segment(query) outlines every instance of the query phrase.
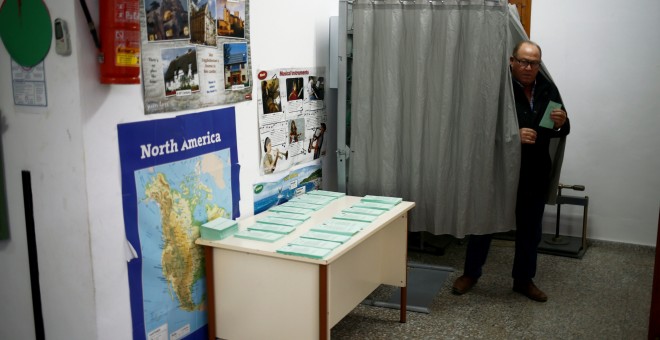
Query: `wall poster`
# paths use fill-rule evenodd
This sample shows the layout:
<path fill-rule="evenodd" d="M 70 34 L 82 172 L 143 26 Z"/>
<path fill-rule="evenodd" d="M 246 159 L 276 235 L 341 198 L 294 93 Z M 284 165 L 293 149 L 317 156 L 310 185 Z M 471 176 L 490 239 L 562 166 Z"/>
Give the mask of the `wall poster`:
<path fill-rule="evenodd" d="M 323 143 L 327 119 L 326 108 L 324 100 L 324 68 L 316 68 L 308 69 L 281 69 L 265 71 L 259 71 L 258 75 L 260 90 L 258 94 L 258 109 L 261 158 L 260 162 L 261 175 L 269 175 L 288 170 L 293 166 L 321 159 L 325 154 L 325 147 Z"/>
<path fill-rule="evenodd" d="M 7 200 L 4 170 L 4 159 L 2 143 L 2 135 L 3 131 L 0 130 L 0 240 L 4 240 L 9 239 L 9 221 Z M 0 114 L 0 129 L 3 128 L 5 123 L 4 117 Z"/>
<path fill-rule="evenodd" d="M 118 125 L 124 217 L 126 237 L 137 255 L 128 264 L 130 299 L 133 324 L 133 339 L 140 340 L 183 339 L 207 339 L 208 329 L 207 305 L 214 302 L 207 301 L 203 249 L 194 243 L 200 235 L 200 225 L 218 217 L 236 219 L 239 215 L 239 169 L 236 142 L 236 127 L 234 107 L 185 115 L 167 119 L 152 120 Z"/>
<path fill-rule="evenodd" d="M 296 166 L 285 172 L 281 172 L 276 175 L 270 176 L 266 179 L 253 185 L 254 201 L 254 213 L 255 215 L 277 205 L 287 202 L 292 198 L 313 190 L 321 189 L 322 171 L 320 161 L 306 163 L 305 165 Z"/>
<path fill-rule="evenodd" d="M 179 111 L 235 103 L 252 99 L 251 66 L 249 35 L 249 11 L 248 0 L 141 0 L 141 55 L 143 94 L 146 114 Z"/>

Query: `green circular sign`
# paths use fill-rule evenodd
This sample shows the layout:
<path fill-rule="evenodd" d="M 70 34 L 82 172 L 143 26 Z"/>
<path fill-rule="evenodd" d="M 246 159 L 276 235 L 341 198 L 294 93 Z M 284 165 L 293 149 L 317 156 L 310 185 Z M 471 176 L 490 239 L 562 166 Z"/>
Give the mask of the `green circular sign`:
<path fill-rule="evenodd" d="M 10 56 L 20 65 L 26 67 L 32 67 L 36 65 L 44 59 L 48 53 L 52 40 L 52 25 L 48 9 L 42 0 L 5 0 L 0 9 L 0 37 Z"/>

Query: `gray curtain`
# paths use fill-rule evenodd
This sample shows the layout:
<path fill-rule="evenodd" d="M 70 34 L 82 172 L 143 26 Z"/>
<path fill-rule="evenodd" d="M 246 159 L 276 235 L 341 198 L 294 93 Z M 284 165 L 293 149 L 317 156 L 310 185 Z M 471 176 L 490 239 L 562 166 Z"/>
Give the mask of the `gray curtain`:
<path fill-rule="evenodd" d="M 512 42 L 509 32 L 509 11 L 506 1 L 401 1 L 396 0 L 378 1 L 359 0 L 353 4 L 354 36 L 353 51 L 351 136 L 348 183 L 348 194 L 360 196 L 370 194 L 394 196 L 415 202 L 416 206 L 411 212 L 410 231 L 427 231 L 437 235 L 449 234 L 459 237 L 469 234 L 480 234 L 511 230 L 515 227 L 515 204 L 520 157 L 520 144 L 508 63 Z"/>

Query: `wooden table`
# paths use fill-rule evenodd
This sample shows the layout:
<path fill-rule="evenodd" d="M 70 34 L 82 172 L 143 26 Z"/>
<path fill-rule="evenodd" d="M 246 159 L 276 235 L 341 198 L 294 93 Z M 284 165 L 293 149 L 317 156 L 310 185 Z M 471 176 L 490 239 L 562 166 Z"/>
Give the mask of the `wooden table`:
<path fill-rule="evenodd" d="M 315 226 L 360 201 L 359 197 L 346 196 L 336 200 L 315 213 L 292 233 L 273 243 L 230 237 L 220 241 L 198 239 L 195 243 L 205 246 L 207 276 L 207 296 L 209 303 L 209 339 L 221 338 L 228 339 L 330 339 L 330 329 L 381 284 L 401 287 L 400 322 L 406 322 L 407 250 L 407 225 L 408 211 L 414 207 L 414 203 L 405 201 L 380 216 L 368 226 L 321 260 L 280 254 L 275 251 Z M 243 230 L 268 213 L 262 213 L 239 222 L 239 229 Z"/>

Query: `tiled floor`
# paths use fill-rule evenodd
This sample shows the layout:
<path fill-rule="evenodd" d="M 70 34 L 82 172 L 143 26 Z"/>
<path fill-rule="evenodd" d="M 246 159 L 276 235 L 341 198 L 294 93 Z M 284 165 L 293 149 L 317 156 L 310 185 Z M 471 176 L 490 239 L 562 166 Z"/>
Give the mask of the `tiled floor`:
<path fill-rule="evenodd" d="M 655 248 L 607 242 L 591 242 L 582 259 L 540 254 L 535 282 L 550 298 L 546 303 L 535 302 L 512 291 L 510 274 L 514 248 L 512 241 L 494 240 L 482 278 L 472 291 L 462 296 L 452 295 L 451 288 L 452 280 L 461 275 L 466 243 L 455 239 L 445 250 L 444 256 L 418 252 L 409 252 L 409 261 L 452 267 L 456 269 L 432 301 L 430 314 L 407 312 L 407 323 L 399 323 L 399 310 L 363 305 L 358 306 L 331 330 L 331 339 L 647 339 Z M 394 288 L 382 285 L 372 295 L 383 300 Z"/>

